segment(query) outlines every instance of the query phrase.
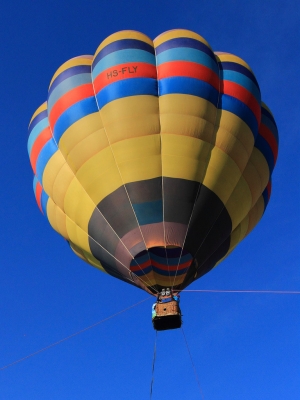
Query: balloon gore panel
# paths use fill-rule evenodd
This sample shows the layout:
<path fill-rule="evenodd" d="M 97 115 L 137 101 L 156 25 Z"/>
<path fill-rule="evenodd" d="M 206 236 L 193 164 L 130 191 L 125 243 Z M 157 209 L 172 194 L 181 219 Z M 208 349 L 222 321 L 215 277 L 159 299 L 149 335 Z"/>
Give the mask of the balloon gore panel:
<path fill-rule="evenodd" d="M 245 61 L 229 53 L 213 52 L 207 41 L 196 33 L 186 30 L 172 30 L 162 34 L 153 41 L 138 31 L 124 31 L 113 34 L 101 43 L 94 56 L 80 56 L 66 62 L 55 73 L 50 84 L 47 101 L 34 113 L 29 126 L 28 152 L 34 175 L 34 192 L 39 208 L 47 217 L 52 227 L 65 238 L 76 255 L 88 263 L 113 276 L 153 294 L 165 287 L 181 290 L 222 261 L 255 226 L 263 215 L 271 194 L 271 175 L 276 162 L 278 150 L 278 133 L 274 118 L 267 106 L 262 102 L 258 83 L 251 69 Z"/>

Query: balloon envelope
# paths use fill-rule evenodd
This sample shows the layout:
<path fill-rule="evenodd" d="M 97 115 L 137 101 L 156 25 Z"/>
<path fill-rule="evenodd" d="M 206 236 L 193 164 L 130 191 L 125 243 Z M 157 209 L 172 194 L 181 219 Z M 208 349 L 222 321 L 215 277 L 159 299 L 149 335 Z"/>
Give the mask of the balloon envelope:
<path fill-rule="evenodd" d="M 270 179 L 277 158 L 278 136 L 276 125 L 270 110 L 262 103 L 259 86 L 250 67 L 239 57 L 226 53 L 214 53 L 207 42 L 196 33 L 185 30 L 172 30 L 164 33 L 153 41 L 143 34 L 135 31 L 124 31 L 113 34 L 103 41 L 93 56 L 80 56 L 66 62 L 55 73 L 50 84 L 47 101 L 34 113 L 29 126 L 28 150 L 34 174 L 34 189 L 37 203 L 54 229 L 68 241 L 72 250 L 82 259 L 105 272 L 152 293 L 159 291 L 164 287 L 183 288 L 210 270 L 230 253 L 260 220 L 269 201 L 271 189 Z"/>

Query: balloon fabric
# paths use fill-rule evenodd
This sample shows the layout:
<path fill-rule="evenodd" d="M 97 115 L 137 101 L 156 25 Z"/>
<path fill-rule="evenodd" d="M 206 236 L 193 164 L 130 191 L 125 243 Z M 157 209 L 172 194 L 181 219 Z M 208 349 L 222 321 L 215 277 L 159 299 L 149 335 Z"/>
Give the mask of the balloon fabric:
<path fill-rule="evenodd" d="M 39 107 L 32 117 L 29 127 L 28 151 L 34 174 L 34 192 L 39 207 L 47 217 L 52 227 L 66 239 L 75 253 L 86 262 L 115 277 L 154 294 L 166 286 L 180 291 L 220 263 L 257 224 L 265 211 L 271 192 L 271 175 L 276 161 L 278 149 L 278 133 L 272 113 L 262 101 L 259 86 L 252 71 L 246 62 L 234 55 L 222 52 L 213 52 L 207 41 L 196 33 L 186 30 L 172 30 L 162 34 L 153 41 L 143 34 L 135 31 L 121 31 L 110 36 L 101 43 L 94 56 L 84 55 L 69 60 L 58 69 L 51 80 L 47 101 Z"/>

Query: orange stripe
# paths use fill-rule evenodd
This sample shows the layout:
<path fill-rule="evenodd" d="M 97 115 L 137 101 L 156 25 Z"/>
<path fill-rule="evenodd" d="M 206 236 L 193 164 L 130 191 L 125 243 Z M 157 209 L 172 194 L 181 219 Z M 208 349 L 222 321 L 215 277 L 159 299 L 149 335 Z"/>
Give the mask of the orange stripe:
<path fill-rule="evenodd" d="M 93 88 L 91 83 L 88 83 L 75 88 L 64 95 L 56 102 L 51 111 L 49 118 L 50 126 L 53 128 L 57 120 L 62 114 L 67 109 L 79 101 L 89 97 L 94 96 Z"/>
<path fill-rule="evenodd" d="M 42 208 L 41 203 L 42 187 L 40 183 L 38 182 L 37 182 L 35 194 L 36 195 L 36 199 L 38 206 L 40 209 L 42 213 L 43 213 L 43 212 Z"/>
<path fill-rule="evenodd" d="M 221 92 L 225 94 L 236 98 L 241 101 L 251 109 L 251 110 L 254 114 L 258 123 L 260 123 L 261 117 L 261 107 L 260 105 L 252 94 L 246 89 L 240 85 L 231 81 L 225 80 L 223 82 L 223 87 L 221 87 Z"/>
<path fill-rule="evenodd" d="M 267 141 L 271 148 L 274 156 L 274 161 L 276 162 L 278 154 L 278 145 L 276 140 L 270 129 L 265 125 L 261 123 L 261 124 L 259 128 L 259 134 Z"/>
<path fill-rule="evenodd" d="M 150 78 L 157 79 L 156 66 L 147 63 L 135 62 L 137 63 L 131 62 L 117 65 L 113 67 L 107 69 L 98 75 L 94 82 L 95 93 L 97 93 L 102 89 L 108 85 L 115 82 L 125 79 L 132 78 Z"/>
<path fill-rule="evenodd" d="M 52 137 L 51 132 L 49 127 L 46 127 L 39 135 L 33 145 L 30 155 L 30 160 L 32 168 L 35 174 L 36 174 L 36 165 L 37 159 L 41 150 L 43 147 L 47 142 Z"/>
<path fill-rule="evenodd" d="M 130 266 L 130 269 L 132 272 L 139 271 L 142 269 L 146 268 L 150 266 L 151 266 L 151 262 L 150 259 L 141 264 L 134 266 Z"/>
<path fill-rule="evenodd" d="M 174 76 L 180 76 L 196 78 L 206 82 L 213 86 L 215 89 L 219 90 L 219 78 L 217 74 L 209 68 L 200 64 L 194 62 L 182 61 L 172 61 L 161 64 L 158 68 L 158 79 L 162 79 Z"/>
<path fill-rule="evenodd" d="M 184 269 L 188 267 L 191 263 L 191 260 L 188 261 L 184 263 L 179 264 L 178 266 L 176 265 L 170 266 L 159 263 L 154 260 L 150 260 L 152 261 L 152 265 L 163 270 L 169 271 L 167 270 L 174 271 Z"/>
<path fill-rule="evenodd" d="M 139 271 L 152 265 L 163 270 L 168 271 L 168 270 L 173 271 L 184 269 L 188 267 L 191 264 L 192 260 L 190 260 L 184 263 L 179 264 L 179 266 L 176 265 L 170 266 L 156 262 L 155 260 L 151 259 L 152 260 L 148 260 L 143 263 L 138 265 L 139 266 L 131 266 L 130 269 L 132 272 Z"/>

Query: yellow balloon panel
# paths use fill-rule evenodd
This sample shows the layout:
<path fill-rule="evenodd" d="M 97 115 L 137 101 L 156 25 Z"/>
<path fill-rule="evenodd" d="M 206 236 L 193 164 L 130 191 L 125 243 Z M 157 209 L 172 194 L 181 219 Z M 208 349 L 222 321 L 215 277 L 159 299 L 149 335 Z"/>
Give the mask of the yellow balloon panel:
<path fill-rule="evenodd" d="M 204 185 L 217 195 L 224 205 L 226 203 L 238 182 L 241 176 L 241 171 L 233 160 L 225 153 L 221 149 L 214 147 L 212 151 L 205 177 L 203 181 Z"/>
<path fill-rule="evenodd" d="M 205 175 L 211 152 L 213 145 L 204 141 L 191 137 L 181 135 L 165 134 L 161 134 L 162 146 L 162 156 L 163 176 L 177 178 L 185 179 L 198 182 L 202 182 Z"/>
<path fill-rule="evenodd" d="M 196 33 L 188 30 L 182 29 L 173 29 L 175 30 L 170 30 L 166 32 L 163 33 L 154 39 L 154 44 L 156 48 L 163 43 L 179 37 L 182 38 L 189 38 L 194 39 L 203 43 L 207 46 L 209 47 L 208 43 L 203 37 Z"/>
<path fill-rule="evenodd" d="M 66 226 L 66 216 L 60 208 L 55 204 L 51 198 L 50 197 L 47 203 L 47 216 L 51 226 L 67 240 L 69 240 L 69 237 Z"/>
<path fill-rule="evenodd" d="M 214 128 L 216 121 L 216 107 L 211 103 L 201 98 L 195 96 L 175 94 L 161 96 L 159 100 L 160 113 L 161 133 L 175 134 L 194 137 L 212 143 L 214 139 Z"/>
<path fill-rule="evenodd" d="M 226 208 L 230 216 L 232 223 L 232 229 L 234 230 L 237 226 L 243 219 L 248 213 L 252 206 L 252 194 L 248 184 L 242 175 L 226 203 Z"/>
<path fill-rule="evenodd" d="M 130 138 L 156 134 L 160 132 L 159 114 L 158 103 L 158 99 L 153 96 L 133 96 L 116 100 L 105 105 L 101 110 L 101 116 L 110 145 L 111 144 Z"/>

